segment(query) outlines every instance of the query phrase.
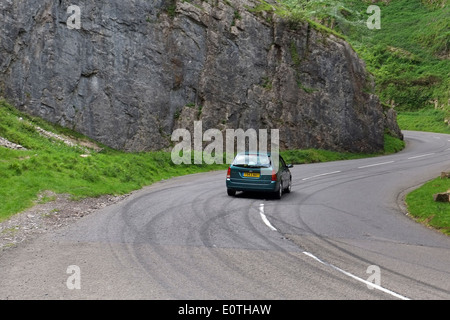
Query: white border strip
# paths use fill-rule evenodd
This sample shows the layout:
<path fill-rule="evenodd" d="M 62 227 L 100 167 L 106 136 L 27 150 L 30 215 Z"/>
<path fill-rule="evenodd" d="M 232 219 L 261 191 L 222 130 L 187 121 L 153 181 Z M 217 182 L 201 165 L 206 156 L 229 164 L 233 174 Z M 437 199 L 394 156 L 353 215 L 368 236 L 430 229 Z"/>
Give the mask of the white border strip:
<path fill-rule="evenodd" d="M 410 299 L 406 297 L 387 289 L 373 283 L 360 278 L 335 266 L 326 262 L 323 261 L 312 254 L 308 252 L 305 251 L 304 254 L 312 258 L 322 264 L 330 267 L 344 274 L 345 275 L 350 277 L 367 285 L 368 286 L 386 293 L 403 300 L 410 300 Z"/>
<path fill-rule="evenodd" d="M 425 154 L 417 156 L 407 158 L 409 159 L 413 159 L 429 156 L 436 154 L 434 153 L 428 153 L 430 154 Z"/>
<path fill-rule="evenodd" d="M 387 161 L 389 162 L 378 163 L 364 166 L 358 167 L 358 169 L 367 168 L 377 166 L 388 164 L 396 162 L 394 161 Z"/>
<path fill-rule="evenodd" d="M 271 230 L 276 231 L 278 230 L 274 227 L 273 226 L 267 218 L 265 214 L 264 213 L 264 204 L 260 204 L 259 211 L 261 217 L 263 221 Z"/>
<path fill-rule="evenodd" d="M 301 179 L 303 180 L 303 181 L 318 177 L 329 175 L 339 173 L 342 171 L 333 171 L 335 172 L 331 172 L 317 175 L 306 178 Z"/>

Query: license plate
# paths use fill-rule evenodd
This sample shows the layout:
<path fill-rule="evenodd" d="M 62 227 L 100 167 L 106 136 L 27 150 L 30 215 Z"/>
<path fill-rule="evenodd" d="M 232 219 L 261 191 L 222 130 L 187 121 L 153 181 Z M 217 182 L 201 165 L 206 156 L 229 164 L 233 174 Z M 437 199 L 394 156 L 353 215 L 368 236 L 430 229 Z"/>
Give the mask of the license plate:
<path fill-rule="evenodd" d="M 260 173 L 254 173 L 248 172 L 244 172 L 243 175 L 245 177 L 249 177 L 258 178 L 260 177 Z"/>

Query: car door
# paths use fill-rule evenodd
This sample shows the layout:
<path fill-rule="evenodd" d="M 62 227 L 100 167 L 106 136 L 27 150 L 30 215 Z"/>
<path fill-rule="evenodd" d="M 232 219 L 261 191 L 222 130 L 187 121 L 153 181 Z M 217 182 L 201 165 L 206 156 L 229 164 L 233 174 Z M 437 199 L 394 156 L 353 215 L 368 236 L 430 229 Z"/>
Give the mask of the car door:
<path fill-rule="evenodd" d="M 279 165 L 280 163 L 280 170 L 282 179 L 282 183 L 285 188 L 288 185 L 290 177 L 289 176 L 289 171 L 287 166 L 283 158 L 280 155 Z"/>

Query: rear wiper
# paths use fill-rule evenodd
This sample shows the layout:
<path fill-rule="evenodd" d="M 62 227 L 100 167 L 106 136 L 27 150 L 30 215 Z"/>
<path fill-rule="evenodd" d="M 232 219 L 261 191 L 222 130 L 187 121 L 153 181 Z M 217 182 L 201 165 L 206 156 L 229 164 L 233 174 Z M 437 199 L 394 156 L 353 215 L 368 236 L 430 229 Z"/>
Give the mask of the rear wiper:
<path fill-rule="evenodd" d="M 239 167 L 254 168 L 267 168 L 271 165 L 255 165 L 239 164 L 235 164 L 233 165 Z"/>

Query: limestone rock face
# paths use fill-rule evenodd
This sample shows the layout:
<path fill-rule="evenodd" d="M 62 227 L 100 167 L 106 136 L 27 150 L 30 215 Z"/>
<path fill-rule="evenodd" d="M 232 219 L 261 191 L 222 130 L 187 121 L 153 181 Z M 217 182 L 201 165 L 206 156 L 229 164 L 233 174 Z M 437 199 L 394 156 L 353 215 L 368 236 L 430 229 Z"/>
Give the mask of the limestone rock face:
<path fill-rule="evenodd" d="M 382 150 L 385 129 L 402 136 L 393 115 L 386 116 L 377 97 L 372 94 L 374 83 L 366 71 L 364 64 L 345 40 L 315 30 L 308 23 L 293 25 L 268 12 L 253 10 L 259 2 L 250 0 L 207 1 L 143 0 L 79 0 L 81 29 L 69 28 L 71 13 L 67 10 L 72 3 L 67 0 L 5 0 L 0 3 L 0 94 L 23 111 L 76 130 L 113 148 L 131 151 L 170 149 L 172 132 L 177 128 L 191 128 L 195 120 L 202 120 L 203 129 L 279 129 L 281 148 L 321 148 L 341 151 L 372 152 Z"/>

